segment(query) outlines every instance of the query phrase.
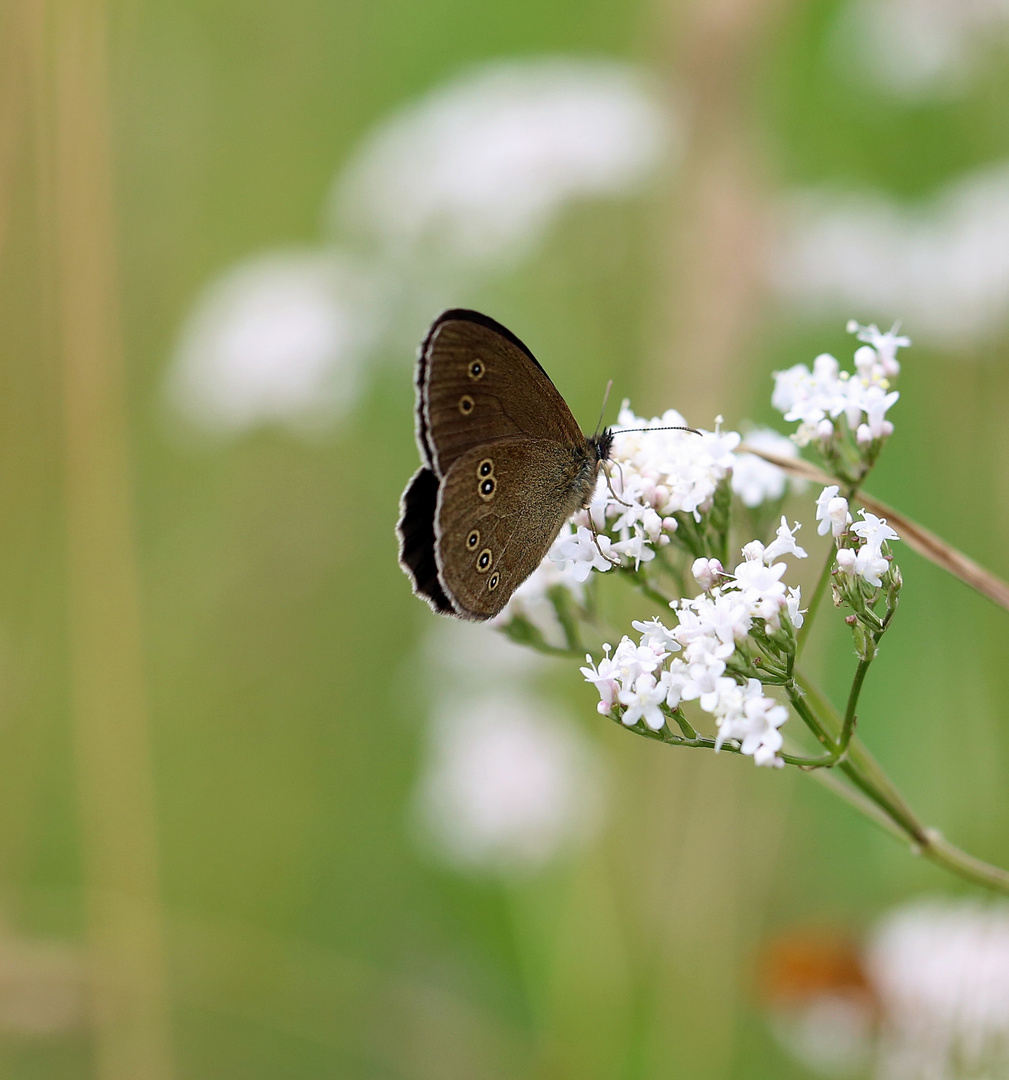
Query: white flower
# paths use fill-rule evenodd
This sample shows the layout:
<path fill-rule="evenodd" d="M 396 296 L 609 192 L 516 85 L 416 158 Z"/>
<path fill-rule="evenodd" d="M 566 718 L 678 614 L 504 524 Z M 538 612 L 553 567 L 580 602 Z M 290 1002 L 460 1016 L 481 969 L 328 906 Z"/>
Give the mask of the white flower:
<path fill-rule="evenodd" d="M 673 637 L 686 647 L 688 659 L 692 660 L 709 655 L 720 660 L 726 659 L 733 653 L 736 641 L 744 639 L 749 631 L 751 622 L 746 603 L 736 590 L 701 595 L 691 600 L 682 600 L 678 612 L 678 626 L 672 630 Z"/>
<path fill-rule="evenodd" d="M 598 667 L 593 663 L 591 655 L 586 655 L 587 666 L 581 667 L 580 671 L 586 680 L 595 686 L 600 695 L 599 711 L 605 715 L 610 712 L 619 690 L 619 684 L 618 680 L 620 673 L 616 664 L 609 654 L 611 646 L 607 643 L 604 647 L 604 656 L 600 661 Z"/>
<path fill-rule="evenodd" d="M 663 678 L 657 681 L 652 674 L 643 673 L 634 681 L 633 688 L 620 691 L 618 697 L 621 704 L 625 706 L 625 711 L 620 720 L 625 726 L 632 726 L 643 719 L 646 725 L 653 730 L 658 731 L 665 725 L 665 718 L 659 706 L 665 701 L 668 688 Z"/>
<path fill-rule="evenodd" d="M 830 485 L 823 489 L 816 503 L 816 518 L 819 523 L 817 531 L 819 535 L 825 535 L 829 530 L 835 538 L 842 534 L 851 520 L 846 500 L 838 496 L 839 489 L 837 485 Z"/>
<path fill-rule="evenodd" d="M 618 417 L 618 424 L 614 429 L 613 459 L 620 467 L 612 470 L 612 482 L 617 495 L 625 502 L 639 502 L 642 512 L 648 505 L 662 518 L 681 512 L 696 515 L 708 508 L 717 486 L 728 474 L 734 463 L 733 451 L 740 442 L 739 433 L 731 432 L 653 430 L 664 427 L 686 427 L 686 420 L 678 413 L 670 409 L 660 417 L 648 421 L 635 416 L 625 401 Z M 615 504 L 608 516 L 626 515 L 626 507 Z M 621 427 L 645 427 L 645 431 L 622 433 Z"/>
<path fill-rule="evenodd" d="M 728 739 L 739 740 L 741 753 L 754 757 L 755 764 L 782 767 L 784 763 L 776 754 L 783 744 L 783 739 L 778 729 L 787 719 L 787 710 L 772 699 L 763 696 L 761 683 L 756 679 L 749 679 L 744 688 L 727 677 L 718 680 L 717 699 L 710 710 L 716 715 L 718 730 L 715 750 L 720 749 Z"/>
<path fill-rule="evenodd" d="M 642 673 L 652 673 L 668 654 L 663 648 L 650 644 L 640 644 L 636 646 L 626 635 L 618 645 L 613 657 L 615 670 L 618 674 L 621 684 L 626 688 Z"/>
<path fill-rule="evenodd" d="M 731 483 L 733 492 L 738 495 L 745 506 L 753 508 L 767 501 L 774 501 L 783 497 L 787 485 L 796 493 L 805 489 L 806 481 L 800 478 L 790 478 L 782 469 L 753 454 L 741 453 L 736 456 Z M 798 458 L 798 448 L 792 440 L 769 428 L 756 428 L 745 435 L 745 446 L 793 459 Z"/>
<path fill-rule="evenodd" d="M 869 584 L 875 587 L 881 587 L 881 575 L 886 572 L 888 565 L 887 559 L 865 545 L 857 549 L 843 548 L 837 551 L 837 565 L 842 572 L 850 576 L 858 576 L 862 578 Z"/>
<path fill-rule="evenodd" d="M 677 530 L 676 514 L 689 513 L 697 520 L 711 506 L 716 488 L 730 473 L 739 436 L 736 432 L 700 432 L 662 429 L 685 427 L 684 417 L 671 410 L 647 423 L 633 414 L 625 401 L 620 413 L 606 475 L 601 476 L 587 508 L 573 515 L 577 533 L 558 546 L 554 554 L 579 581 L 585 581 L 592 569 L 605 570 L 616 564 L 639 566 L 654 559 L 656 549 L 669 543 L 670 534 Z M 644 431 L 622 432 L 620 427 L 645 427 Z M 596 531 L 596 541 L 591 541 L 590 524 Z"/>
<path fill-rule="evenodd" d="M 903 347 L 908 347 L 912 344 L 911 339 L 905 336 L 898 336 L 899 324 L 895 323 L 890 331 L 883 333 L 873 324 L 861 326 L 852 319 L 847 326 L 848 331 L 856 334 L 858 339 L 866 342 L 874 349 L 883 374 L 886 378 L 895 378 L 900 372 L 900 365 L 897 359 L 897 349 Z"/>
<path fill-rule="evenodd" d="M 574 724 L 514 690 L 497 690 L 475 699 L 469 697 L 444 703 L 434 722 L 425 768 L 419 783 L 418 805 L 422 826 L 439 855 L 462 868 L 514 873 L 535 870 L 562 849 L 582 841 L 594 830 L 599 818 L 602 773 L 591 747 Z"/>
<path fill-rule="evenodd" d="M 700 586 L 706 591 L 710 591 L 724 576 L 724 570 L 720 561 L 716 559 L 699 558 L 694 561 L 691 567 L 691 574 Z"/>
<path fill-rule="evenodd" d="M 793 529 L 789 529 L 786 518 L 782 516 L 780 525 L 776 533 L 776 539 L 764 549 L 761 558 L 766 564 L 770 564 L 781 555 L 790 554 L 798 558 L 807 558 L 807 552 L 795 543 L 794 534 L 801 526 L 797 521 Z"/>
<path fill-rule="evenodd" d="M 683 696 L 684 689 L 690 680 L 688 666 L 681 658 L 674 658 L 670 661 L 669 670 L 665 673 L 667 689 L 666 704 L 671 710 L 678 707 Z"/>
<path fill-rule="evenodd" d="M 702 709 L 711 712 L 717 700 L 718 686 L 725 668 L 724 662 L 720 661 L 691 663 L 687 665 L 680 692 L 682 699 L 686 701 L 698 700 Z"/>
<path fill-rule="evenodd" d="M 868 426 L 874 438 L 883 438 L 893 433 L 893 424 L 885 419 L 886 412 L 899 398 L 899 392 L 895 391 L 888 393 L 879 384 L 873 384 L 866 388 L 862 397 L 862 409 L 866 414 Z"/>
<path fill-rule="evenodd" d="M 874 348 L 866 344 L 856 351 L 854 360 L 855 374 L 840 370 L 837 360 L 828 354 L 821 354 L 814 362 L 812 372 L 802 364 L 776 374 L 772 403 L 783 412 L 786 420 L 800 422 L 793 439 L 803 446 L 813 438 L 828 442 L 837 434 L 835 423 L 842 413 L 851 432 L 858 429 L 864 416 L 873 438 L 884 438 L 893 432 L 893 425 L 885 419 L 885 413 L 900 396 L 890 389 L 888 371 L 893 371 L 896 360 L 885 365 Z"/>
<path fill-rule="evenodd" d="M 761 560 L 748 560 L 735 566 L 734 574 L 736 587 L 742 594 L 744 601 L 748 604 L 756 603 L 765 598 L 784 597 L 786 587 L 780 580 L 787 567 L 783 562 L 768 566 Z"/>
<path fill-rule="evenodd" d="M 638 533 L 628 539 L 612 543 L 610 550 L 621 556 L 634 560 L 636 570 L 642 562 L 648 562 L 655 558 L 655 551 L 648 544 L 648 534 Z"/>
<path fill-rule="evenodd" d="M 657 617 L 647 621 L 632 621 L 632 627 L 642 634 L 641 645 L 649 648 L 658 653 L 666 654 L 680 650 L 680 645 L 673 636 L 671 631 L 660 622 Z"/>
<path fill-rule="evenodd" d="M 584 526 L 579 526 L 574 534 L 565 537 L 552 551 L 551 557 L 562 566 L 564 571 L 571 574 L 575 581 L 584 583 L 593 569 L 603 572 L 611 568 L 615 560 L 608 557 L 611 544 L 610 538 L 603 534 L 594 534 Z"/>
<path fill-rule="evenodd" d="M 782 404 L 788 403 L 783 415 L 787 421 L 800 421 L 803 425 L 814 428 L 826 418 L 834 418 L 843 411 L 845 403 L 844 387 L 839 378 L 839 363 L 831 354 L 821 354 L 815 358 L 812 371 L 804 365 L 797 365 L 786 372 L 775 374 L 776 386 L 771 403 L 780 408 Z M 783 391 L 778 391 L 778 381 L 784 379 Z"/>
<path fill-rule="evenodd" d="M 881 550 L 882 543 L 901 539 L 895 530 L 887 524 L 886 520 L 862 509 L 860 513 L 864 520 L 852 525 L 851 531 L 862 538 L 866 547 L 878 556 Z"/>
<path fill-rule="evenodd" d="M 800 610 L 801 596 L 800 587 L 788 587 L 786 594 L 786 606 L 791 623 L 795 629 L 799 629 L 803 625 L 804 617 L 804 612 Z"/>

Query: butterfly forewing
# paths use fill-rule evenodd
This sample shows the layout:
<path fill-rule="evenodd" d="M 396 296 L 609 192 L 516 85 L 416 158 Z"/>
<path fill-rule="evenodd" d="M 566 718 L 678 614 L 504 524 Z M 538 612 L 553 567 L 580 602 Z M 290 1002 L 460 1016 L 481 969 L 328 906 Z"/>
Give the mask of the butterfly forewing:
<path fill-rule="evenodd" d="M 428 464 L 439 477 L 444 477 L 458 457 L 474 447 L 508 436 L 526 435 L 570 445 L 586 443 L 584 437 L 560 394 L 524 345 L 507 330 L 485 316 L 456 309 L 445 313 L 434 323 L 422 347 L 418 370 L 418 441 Z"/>
<path fill-rule="evenodd" d="M 493 617 L 503 608 L 514 590 L 539 565 L 566 519 L 582 505 L 593 488 L 599 463 L 586 452 L 554 441 L 517 436 L 474 447 L 457 458 L 441 482 L 435 519 L 435 553 L 439 577 L 451 602 L 461 616 L 479 620 Z"/>

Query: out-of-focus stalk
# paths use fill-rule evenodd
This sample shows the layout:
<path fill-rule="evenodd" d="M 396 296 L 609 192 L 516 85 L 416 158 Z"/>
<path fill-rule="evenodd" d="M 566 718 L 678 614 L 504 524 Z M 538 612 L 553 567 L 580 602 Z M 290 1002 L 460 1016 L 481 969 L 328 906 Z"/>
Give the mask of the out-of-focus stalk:
<path fill-rule="evenodd" d="M 65 420 L 65 474 L 71 707 L 82 830 L 98 1077 L 104 1080 L 167 1080 L 172 1074 L 154 798 L 142 658 L 142 635 L 133 518 L 116 266 L 113 173 L 106 79 L 106 14 L 101 0 L 63 0 L 50 10 L 52 52 L 46 59 L 48 104 L 40 105 L 40 130 L 51 145 L 55 277 Z"/>

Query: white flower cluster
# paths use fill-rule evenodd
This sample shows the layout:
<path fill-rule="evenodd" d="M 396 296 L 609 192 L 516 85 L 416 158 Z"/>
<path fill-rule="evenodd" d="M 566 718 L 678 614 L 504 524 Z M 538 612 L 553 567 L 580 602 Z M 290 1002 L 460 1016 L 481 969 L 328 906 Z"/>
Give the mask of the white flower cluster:
<path fill-rule="evenodd" d="M 887 524 L 886 520 L 864 510 L 859 511 L 863 521 L 852 524 L 852 518 L 849 512 L 847 500 L 839 496 L 839 488 L 834 484 L 823 489 L 817 501 L 816 516 L 819 523 L 818 534 L 825 535 L 829 530 L 839 544 L 847 532 L 861 538 L 862 544 L 856 547 L 839 547 L 837 554 L 837 564 L 840 571 L 850 577 L 859 577 L 873 587 L 881 587 L 881 575 L 886 572 L 889 562 L 882 552 L 882 543 L 901 539 L 895 530 Z"/>
<path fill-rule="evenodd" d="M 610 467 L 601 476 L 589 508 L 574 516 L 575 532 L 556 546 L 552 555 L 576 581 L 584 581 L 593 568 L 602 571 L 622 562 L 636 567 L 655 558 L 655 549 L 667 544 L 678 526 L 675 514 L 689 514 L 697 521 L 711 507 L 717 486 L 729 475 L 735 462 L 734 451 L 741 441 L 737 432 L 668 430 L 662 428 L 686 428 L 686 420 L 673 409 L 650 421 L 636 416 L 624 402 L 614 432 Z M 623 433 L 620 428 L 646 429 Z"/>
<path fill-rule="evenodd" d="M 567 588 L 578 606 L 584 602 L 584 584 L 593 570 L 604 572 L 619 564 L 637 567 L 654 559 L 656 548 L 667 545 L 678 526 L 675 514 L 690 514 L 696 521 L 710 508 L 718 485 L 728 476 L 734 491 L 749 508 L 783 497 L 787 484 L 800 491 L 805 481 L 790 480 L 781 469 L 751 454 L 734 452 L 741 442 L 739 433 L 718 431 L 660 430 L 671 427 L 686 427 L 686 420 L 674 409 L 648 421 L 636 416 L 625 401 L 620 412 L 607 474 L 600 477 L 592 502 L 563 529 L 538 569 L 516 590 L 504 611 L 493 622 L 502 626 L 518 616 L 533 624 L 550 645 L 564 646 L 564 636 L 548 593 L 558 585 Z M 770 429 L 759 429 L 747 435 L 747 444 L 790 457 L 798 456 L 794 442 Z M 633 427 L 646 430 L 623 433 L 620 429 Z"/>
<path fill-rule="evenodd" d="M 802 559 L 807 553 L 795 544 L 794 532 L 783 518 L 775 540 L 767 547 L 755 540 L 743 548 L 744 560 L 728 575 L 717 560 L 697 559 L 692 567 L 695 578 L 706 590 L 696 598 L 680 600 L 674 607 L 679 624 L 670 630 L 657 620 L 631 623 L 641 636 L 637 646 L 625 635 L 611 656 L 609 645 L 597 667 L 588 656 L 588 666 L 581 668 L 586 680 L 594 684 L 600 695 L 599 712 L 609 716 L 618 705 L 623 711 L 619 719 L 628 727 L 642 721 L 655 732 L 667 723 L 661 705 L 674 709 L 683 701 L 697 700 L 701 708 L 715 717 L 718 730 L 716 750 L 729 739 L 739 741 L 742 754 L 752 755 L 757 765 L 784 765 L 777 753 L 783 742 L 779 728 L 787 718 L 786 708 L 764 695 L 760 681 L 751 678 L 744 684 L 725 674 L 728 660 L 749 635 L 755 619 L 762 619 L 769 633 L 781 630 L 781 613 L 785 610 L 793 626 L 801 625 L 799 589 L 789 589 L 781 580 L 787 566 L 773 560 L 786 553 Z"/>
<path fill-rule="evenodd" d="M 812 371 L 803 363 L 776 374 L 772 403 L 788 421 L 799 421 L 799 426 L 793 437 L 801 447 L 816 439 L 827 442 L 839 434 L 836 423 L 842 416 L 859 444 L 863 446 L 891 435 L 894 426 L 886 417 L 887 410 L 899 399 L 899 392 L 890 389 L 891 382 L 899 373 L 900 367 L 896 357 L 898 348 L 910 345 L 910 339 L 896 335 L 895 329 L 882 334 L 875 326 L 863 327 L 851 321 L 847 328 L 865 343 L 854 354 L 855 372 L 841 371 L 838 361 L 828 353 L 820 354 L 814 361 Z"/>

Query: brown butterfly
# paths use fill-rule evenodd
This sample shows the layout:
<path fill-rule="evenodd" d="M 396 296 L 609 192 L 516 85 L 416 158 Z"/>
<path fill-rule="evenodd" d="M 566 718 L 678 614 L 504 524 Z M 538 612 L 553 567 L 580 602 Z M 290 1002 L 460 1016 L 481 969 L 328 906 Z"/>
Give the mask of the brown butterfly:
<path fill-rule="evenodd" d="M 436 318 L 420 348 L 416 372 L 416 438 L 423 463 L 403 493 L 397 531 L 400 544 L 399 560 L 418 593 L 439 613 L 474 620 L 486 620 L 498 614 L 519 585 L 537 568 L 567 519 L 591 500 L 601 462 L 609 457 L 613 436 L 609 428 L 591 438 L 583 435 L 563 398 L 527 347 L 515 335 L 489 317 L 471 310 L 451 309 Z"/>

